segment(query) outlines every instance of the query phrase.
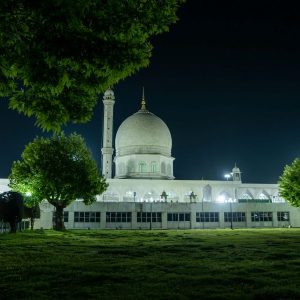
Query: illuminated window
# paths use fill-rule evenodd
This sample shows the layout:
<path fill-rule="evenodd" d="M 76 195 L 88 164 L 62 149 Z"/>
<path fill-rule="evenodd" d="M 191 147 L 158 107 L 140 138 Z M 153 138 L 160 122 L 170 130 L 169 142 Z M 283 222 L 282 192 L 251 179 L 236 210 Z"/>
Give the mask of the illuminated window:
<path fill-rule="evenodd" d="M 251 212 L 251 221 L 253 222 L 268 221 L 272 221 L 273 219 L 272 212 Z"/>
<path fill-rule="evenodd" d="M 290 220 L 290 216 L 289 212 L 277 212 L 277 220 L 280 221 L 288 221 Z"/>
<path fill-rule="evenodd" d="M 245 222 L 246 220 L 246 216 L 245 212 L 224 212 L 224 221 L 227 222 Z"/>
<path fill-rule="evenodd" d="M 197 212 L 196 215 L 196 222 L 219 222 L 219 213 L 217 212 Z"/>
<path fill-rule="evenodd" d="M 190 221 L 190 213 L 168 213 L 168 221 L 172 222 L 177 221 Z"/>
<path fill-rule="evenodd" d="M 145 222 L 143 223 L 149 222 L 147 223 L 154 222 L 161 222 L 161 212 L 137 212 L 137 222 Z"/>
<path fill-rule="evenodd" d="M 106 212 L 106 222 L 111 223 L 126 223 L 131 222 L 131 212 Z"/>
<path fill-rule="evenodd" d="M 100 212 L 74 212 L 74 222 L 80 222 L 89 223 L 100 222 Z"/>

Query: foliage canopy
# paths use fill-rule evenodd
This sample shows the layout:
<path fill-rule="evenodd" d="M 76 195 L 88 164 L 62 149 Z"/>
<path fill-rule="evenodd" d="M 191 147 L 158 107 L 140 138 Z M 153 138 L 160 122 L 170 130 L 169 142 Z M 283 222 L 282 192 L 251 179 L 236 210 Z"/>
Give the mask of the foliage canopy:
<path fill-rule="evenodd" d="M 91 153 L 87 148 L 82 137 L 76 134 L 71 134 L 69 137 L 63 134 L 49 138 L 37 138 L 26 146 L 22 154 L 22 159 L 13 163 L 11 173 L 9 177 L 10 181 L 9 186 L 14 190 L 26 195 L 29 191 L 31 194 L 28 201 L 31 201 L 31 207 L 45 199 L 56 208 L 56 217 L 57 229 L 63 229 L 63 209 L 77 198 L 81 198 L 85 204 L 90 204 L 96 201 L 96 195 L 102 194 L 107 187 L 105 180 L 99 173 L 96 163 L 92 157 Z"/>
<path fill-rule="evenodd" d="M 294 160 L 294 162 L 290 165 L 286 165 L 283 173 L 279 180 L 279 194 L 292 205 L 298 207 L 300 207 L 300 159 L 298 158 Z"/>
<path fill-rule="evenodd" d="M 10 232 L 15 233 L 17 229 L 17 223 L 21 221 L 24 214 L 24 203 L 22 195 L 16 192 L 10 191 L 8 191 L 0 194 L 0 220 L 1 220 L 10 224 Z"/>
<path fill-rule="evenodd" d="M 8 0 L 0 2 L 0 96 L 8 97 L 10 107 L 29 116 L 35 115 L 36 119 L 36 124 L 46 130 L 60 131 L 62 125 L 68 122 L 84 122 L 90 119 L 97 100 L 97 95 L 127 76 L 148 65 L 152 48 L 150 38 L 168 30 L 169 26 L 177 21 L 176 12 L 183 0 L 56 0 L 31 1 L 25 0 Z"/>
<path fill-rule="evenodd" d="M 9 192 L 4 192 L 0 194 L 0 221 L 6 222 L 10 224 L 10 232 L 15 233 L 17 229 L 17 223 L 20 222 L 24 218 L 30 218 L 31 223 L 31 227 L 33 230 L 34 219 L 39 218 L 40 216 L 40 209 L 37 204 L 31 207 L 28 207 L 26 201 L 29 197 L 23 197 L 20 193 L 12 191 L 7 191 Z"/>

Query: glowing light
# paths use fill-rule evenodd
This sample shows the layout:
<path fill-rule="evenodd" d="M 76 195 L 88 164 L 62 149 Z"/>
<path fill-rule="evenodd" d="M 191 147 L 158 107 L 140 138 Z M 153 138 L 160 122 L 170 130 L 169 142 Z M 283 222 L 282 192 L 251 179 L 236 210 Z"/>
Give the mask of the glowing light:
<path fill-rule="evenodd" d="M 226 202 L 225 201 L 225 196 L 223 195 L 219 195 L 217 198 L 217 202 L 222 203 Z"/>
<path fill-rule="evenodd" d="M 24 194 L 28 197 L 29 197 L 33 194 L 32 193 L 28 191 Z"/>
<path fill-rule="evenodd" d="M 226 178 L 227 182 L 228 180 L 231 176 L 231 174 L 225 174 L 224 177 Z"/>

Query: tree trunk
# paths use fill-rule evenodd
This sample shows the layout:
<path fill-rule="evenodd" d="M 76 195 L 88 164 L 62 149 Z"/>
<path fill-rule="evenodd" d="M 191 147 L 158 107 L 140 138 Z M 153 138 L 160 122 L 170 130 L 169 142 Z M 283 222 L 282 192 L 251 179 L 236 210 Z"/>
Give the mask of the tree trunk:
<path fill-rule="evenodd" d="M 58 205 L 58 206 L 55 207 L 56 209 L 54 216 L 55 216 L 54 221 L 55 222 L 54 225 L 54 229 L 60 231 L 64 230 L 65 229 L 64 225 L 63 210 L 64 209 L 63 207 Z"/>
<path fill-rule="evenodd" d="M 17 224 L 16 220 L 12 220 L 9 222 L 10 226 L 10 233 L 16 233 L 17 229 Z"/>
<path fill-rule="evenodd" d="M 34 227 L 34 225 L 35 219 L 33 218 L 35 217 L 31 217 L 30 220 L 30 225 L 32 231 Z"/>

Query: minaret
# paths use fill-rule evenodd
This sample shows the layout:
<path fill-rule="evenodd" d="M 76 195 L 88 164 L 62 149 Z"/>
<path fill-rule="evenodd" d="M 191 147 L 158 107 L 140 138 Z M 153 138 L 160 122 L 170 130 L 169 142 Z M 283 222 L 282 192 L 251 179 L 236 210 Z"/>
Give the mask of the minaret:
<path fill-rule="evenodd" d="M 236 166 L 236 162 L 235 165 L 233 169 L 232 170 L 232 179 L 233 181 L 237 181 L 241 182 L 241 173 L 240 169 Z"/>
<path fill-rule="evenodd" d="M 114 93 L 110 88 L 104 93 L 103 102 L 104 106 L 103 127 L 103 140 L 101 152 L 102 152 L 102 175 L 106 178 L 112 178 L 112 158 L 114 150 L 112 146 L 113 132 L 113 109 L 115 101 Z"/>

